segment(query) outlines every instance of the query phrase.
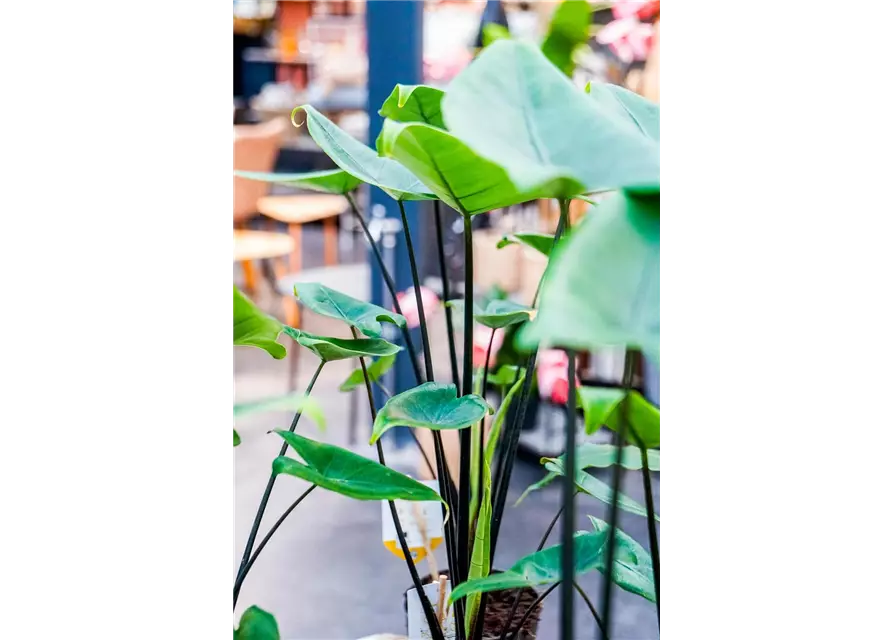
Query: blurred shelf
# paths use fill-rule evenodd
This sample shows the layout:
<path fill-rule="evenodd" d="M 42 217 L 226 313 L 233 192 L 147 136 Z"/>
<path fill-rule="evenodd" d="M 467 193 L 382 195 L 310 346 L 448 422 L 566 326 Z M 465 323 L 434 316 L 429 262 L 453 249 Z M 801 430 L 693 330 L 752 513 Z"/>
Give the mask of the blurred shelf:
<path fill-rule="evenodd" d="M 293 57 L 283 57 L 279 51 L 275 49 L 253 48 L 247 48 L 243 55 L 243 61 L 251 63 L 274 64 L 292 66 L 307 66 L 313 62 L 310 57 L 300 54 Z"/>

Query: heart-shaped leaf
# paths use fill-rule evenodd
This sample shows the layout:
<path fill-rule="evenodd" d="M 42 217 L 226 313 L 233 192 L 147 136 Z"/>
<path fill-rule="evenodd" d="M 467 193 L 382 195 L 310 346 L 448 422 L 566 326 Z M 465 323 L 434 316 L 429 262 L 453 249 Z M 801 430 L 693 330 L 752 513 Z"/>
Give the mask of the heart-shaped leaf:
<path fill-rule="evenodd" d="M 598 190 L 659 183 L 660 163 L 659 143 L 644 134 L 626 117 L 619 117 L 616 109 L 600 110 L 600 104 L 581 91 L 539 51 L 529 45 L 511 40 L 500 40 L 486 48 L 474 63 L 465 68 L 452 82 L 442 102 L 444 119 L 450 131 L 470 146 L 477 154 L 505 168 L 512 181 L 520 191 L 535 190 L 537 196 L 568 198 Z"/>
<path fill-rule="evenodd" d="M 436 430 L 457 429 L 465 428 L 481 420 L 490 411 L 490 407 L 482 397 L 471 393 L 458 398 L 455 385 L 427 382 L 391 397 L 379 411 L 374 422 L 370 444 L 374 444 L 387 430 L 399 426 L 418 427 Z"/>
<path fill-rule="evenodd" d="M 444 202 L 464 215 L 474 215 L 531 200 L 541 187 L 535 176 L 522 189 L 515 184 L 503 167 L 478 155 L 464 142 L 449 132 L 423 123 L 385 120 L 378 143 L 380 153 L 390 158 L 394 158 L 420 178 L 431 192 Z"/>
<path fill-rule="evenodd" d="M 561 545 L 555 545 L 524 557 L 504 572 L 468 581 L 457 586 L 450 595 L 450 603 L 473 593 L 480 593 L 498 590 L 540 586 L 559 582 L 561 578 Z M 612 575 L 615 583 L 622 588 L 654 601 L 654 589 L 650 557 L 638 543 L 618 528 L 615 535 L 615 557 Z M 575 577 L 596 569 L 605 573 L 608 533 L 607 524 L 591 517 L 595 530 L 591 532 L 578 531 L 574 537 Z"/>
<path fill-rule="evenodd" d="M 534 233 L 518 233 L 516 234 L 506 234 L 497 244 L 497 249 L 500 249 L 511 244 L 515 244 L 524 243 L 549 258 L 554 242 L 554 236 L 550 234 Z"/>
<path fill-rule="evenodd" d="M 350 358 L 385 356 L 398 353 L 402 348 L 387 341 L 379 338 L 347 339 L 319 336 L 285 326 L 283 331 L 300 344 L 310 350 L 325 362 Z"/>
<path fill-rule="evenodd" d="M 589 0 L 565 0 L 559 4 L 552 16 L 547 35 L 542 44 L 541 50 L 548 60 L 566 75 L 571 76 L 576 66 L 573 57 L 576 50 L 579 46 L 588 43 L 592 9 Z"/>
<path fill-rule="evenodd" d="M 320 443 L 288 431 L 276 430 L 278 434 L 294 449 L 304 462 L 283 456 L 277 457 L 272 464 L 274 473 L 292 475 L 316 484 L 325 489 L 359 500 L 386 500 L 441 501 L 439 494 L 430 487 L 407 476 L 374 461 L 336 446 Z"/>
<path fill-rule="evenodd" d="M 396 355 L 390 355 L 379 358 L 367 366 L 367 373 L 370 379 L 370 383 L 379 380 L 387 371 L 391 369 L 396 359 Z M 362 368 L 356 368 L 350 375 L 340 386 L 339 390 L 343 392 L 348 392 L 365 385 L 365 379 Z"/>
<path fill-rule="evenodd" d="M 518 345 L 523 348 L 562 346 L 582 351 L 590 351 L 605 347 L 627 346 L 640 349 L 655 362 L 659 362 L 660 318 L 660 197 L 619 192 L 598 206 L 598 215 L 587 216 L 565 241 L 561 242 L 551 258 L 542 285 L 540 309 L 535 321 L 519 330 Z"/>
<path fill-rule="evenodd" d="M 406 326 L 406 319 L 401 315 L 369 302 L 362 301 L 317 283 L 299 283 L 294 286 L 296 298 L 306 307 L 319 314 L 340 320 L 355 328 L 368 337 L 377 338 L 381 336 L 382 330 L 381 322 L 388 322 L 401 327 Z"/>
<path fill-rule="evenodd" d="M 484 309 L 475 304 L 473 314 L 474 319 L 479 323 L 491 329 L 497 329 L 521 323 L 535 317 L 536 312 L 533 308 L 504 299 L 495 299 L 489 301 Z M 449 301 L 445 304 L 456 309 L 457 314 L 461 315 L 464 305 L 464 301 L 458 299 Z"/>
<path fill-rule="evenodd" d="M 324 431 L 326 424 L 325 416 L 321 405 L 318 400 L 308 395 L 300 394 L 289 394 L 280 396 L 236 404 L 233 407 L 234 419 L 246 415 L 260 412 L 283 411 L 301 412 L 311 418 L 317 425 L 320 431 Z"/>
<path fill-rule="evenodd" d="M 389 158 L 380 157 L 376 152 L 341 129 L 309 105 L 305 105 L 294 110 L 304 109 L 309 133 L 324 152 L 343 170 L 357 179 L 379 188 L 396 200 L 422 200 L 435 198 L 418 178 L 399 163 Z"/>
<path fill-rule="evenodd" d="M 409 85 L 397 84 L 379 111 L 379 115 L 397 122 L 419 122 L 431 125 L 442 129 L 446 129 L 441 112 L 441 103 L 444 93 L 441 89 L 423 85 Z"/>
<path fill-rule="evenodd" d="M 234 629 L 234 640 L 280 640 L 279 632 L 277 623 L 274 617 L 269 613 L 256 606 L 252 606 L 244 611 L 240 620 L 238 629 Z"/>
<path fill-rule="evenodd" d="M 344 195 L 354 190 L 362 181 L 341 169 L 336 169 L 301 173 L 271 173 L 240 171 L 234 171 L 235 176 L 247 179 L 284 185 L 337 195 Z"/>
<path fill-rule="evenodd" d="M 627 89 L 610 83 L 596 83 L 588 82 L 585 88 L 586 93 L 597 102 L 600 110 L 608 111 L 613 110 L 618 119 L 627 118 L 646 136 L 658 142 L 660 138 L 660 110 L 658 105 Z"/>
<path fill-rule="evenodd" d="M 234 286 L 233 311 L 233 335 L 234 345 L 251 346 L 263 349 L 276 359 L 283 359 L 286 355 L 286 348 L 275 340 L 284 329 L 282 323 L 262 311 Z"/>
<path fill-rule="evenodd" d="M 613 495 L 612 487 L 579 468 L 574 479 L 579 490 L 609 505 L 612 503 Z M 647 517 L 647 509 L 641 504 L 618 491 L 617 502 L 619 508 L 636 515 Z M 544 463 L 547 471 L 563 476 L 565 472 L 562 458 L 551 458 Z M 655 520 L 659 521 L 659 516 L 655 513 Z"/>
<path fill-rule="evenodd" d="M 614 431 L 619 431 L 623 417 L 622 404 L 624 393 L 622 389 L 591 387 L 578 387 L 579 406 L 583 407 L 587 434 L 592 434 L 602 426 L 606 426 Z M 660 411 L 650 403 L 637 391 L 629 391 L 627 442 L 637 444 L 641 443 L 647 448 L 651 449 L 660 447 Z"/>
<path fill-rule="evenodd" d="M 237 432 L 233 428 L 233 445 L 234 447 L 239 445 L 240 443 L 241 445 L 241 441 L 240 437 Z"/>

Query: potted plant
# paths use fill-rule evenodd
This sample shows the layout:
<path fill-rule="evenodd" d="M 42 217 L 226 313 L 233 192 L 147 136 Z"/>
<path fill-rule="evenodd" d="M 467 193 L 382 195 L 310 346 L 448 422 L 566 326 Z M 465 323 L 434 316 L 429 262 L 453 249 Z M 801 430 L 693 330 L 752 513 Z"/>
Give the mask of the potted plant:
<path fill-rule="evenodd" d="M 465 227 L 466 255 L 464 297 L 445 306 L 464 344 L 461 366 L 451 348 L 451 381 L 436 381 L 415 254 L 405 214 L 403 222 L 421 329 L 420 350 L 405 331 L 402 347 L 382 338 L 382 322 L 407 327 L 400 309 L 388 310 L 317 285 L 301 284 L 295 288 L 298 301 L 316 312 L 345 322 L 353 339 L 313 335 L 282 324 L 259 311 L 234 289 L 234 343 L 266 349 L 273 357 L 285 357 L 285 348 L 276 341 L 281 333 L 317 356 L 320 364 L 304 395 L 310 396 L 320 369 L 333 360 L 358 359 L 360 369 L 351 378 L 366 389 L 378 462 L 294 433 L 307 404 L 298 409 L 289 429 L 275 432 L 284 441 L 248 539 L 234 589 L 234 607 L 242 584 L 267 540 L 311 491 L 318 487 L 355 499 L 384 501 L 412 582 L 407 609 L 415 600 L 425 624 L 424 637 L 443 640 L 451 628 L 460 639 L 533 637 L 543 600 L 560 587 L 561 638 L 573 638 L 573 607 L 580 574 L 596 569 L 609 577 L 597 606 L 582 594 L 605 638 L 609 634 L 614 585 L 659 604 L 658 520 L 650 490 L 650 470 L 659 467 L 659 411 L 632 389 L 632 354 L 639 352 L 659 363 L 659 112 L 657 106 L 619 87 L 598 84 L 581 91 L 537 49 L 508 40 L 493 43 L 444 91 L 430 87 L 398 85 L 380 110 L 386 120 L 375 150 L 352 138 L 308 104 L 296 109 L 309 133 L 339 169 L 296 175 L 239 175 L 346 195 L 371 242 L 365 219 L 351 194 L 361 182 L 385 192 L 403 209 L 404 200 L 433 200 L 460 213 Z M 544 460 L 547 481 L 562 480 L 562 505 L 536 549 L 499 573 L 492 568 L 521 429 L 530 398 L 539 349 L 566 350 L 569 382 L 576 380 L 576 354 L 609 346 L 625 346 L 628 354 L 622 388 L 585 388 L 567 393 L 565 455 Z M 539 198 L 556 198 L 562 214 L 554 236 L 517 241 L 546 248 L 549 264 L 534 305 L 479 303 L 474 299 L 474 265 L 470 231 L 472 216 Z M 482 397 L 491 377 L 507 373 L 484 366 L 475 376 L 472 338 L 476 324 L 492 331 L 518 325 L 514 344 L 526 354 L 524 365 L 511 369 L 496 407 Z M 437 478 L 435 488 L 387 468 L 380 437 L 398 425 L 432 431 L 435 458 L 427 461 Z M 429 571 L 428 588 L 415 563 L 426 542 L 407 543 L 411 524 L 397 512 L 406 503 L 439 507 L 449 571 Z M 416 385 L 376 407 L 371 390 L 401 347 L 420 353 Z M 257 545 L 257 535 L 274 482 L 283 474 L 312 482 Z M 607 521 L 591 518 L 591 529 L 574 530 L 578 495 L 589 495 L 610 505 Z M 648 518 L 649 551 L 615 526 L 620 509 Z M 572 200 L 612 191 L 581 224 L 571 227 L 568 212 Z M 611 446 L 576 443 L 578 410 L 583 410 L 587 432 L 606 427 L 614 432 Z M 641 506 L 618 491 L 623 474 L 627 471 L 641 471 L 647 504 Z M 450 478 L 441 435 L 452 432 L 459 434 L 458 480 Z M 265 617 L 249 608 L 236 633 Z M 550 532 L 561 519 L 561 544 L 546 547 Z M 611 484 L 604 483 L 585 469 L 610 468 Z M 517 396 L 519 409 L 507 420 L 508 409 Z M 301 460 L 283 456 L 290 446 Z M 391 275 L 385 281 L 396 301 Z M 386 269 L 372 242 L 373 257 Z"/>

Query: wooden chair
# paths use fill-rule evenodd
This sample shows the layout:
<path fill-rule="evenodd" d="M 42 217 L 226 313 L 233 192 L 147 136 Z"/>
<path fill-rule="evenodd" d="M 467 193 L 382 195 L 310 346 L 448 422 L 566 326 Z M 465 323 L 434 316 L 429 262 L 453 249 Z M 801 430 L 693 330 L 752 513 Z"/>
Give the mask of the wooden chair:
<path fill-rule="evenodd" d="M 234 125 L 234 170 L 269 172 L 273 169 L 282 139 L 289 124 L 284 118 L 257 125 Z M 237 231 L 234 235 L 234 260 L 240 262 L 244 273 L 246 290 L 251 294 L 257 285 L 253 260 L 274 260 L 274 270 L 276 270 L 276 259 L 293 251 L 294 243 L 286 234 L 260 231 L 245 232 Z M 244 229 L 246 222 L 258 214 L 258 200 L 267 194 L 268 187 L 266 183 L 234 177 L 234 202 L 233 215 L 234 227 L 238 230 Z M 293 248 L 285 254 L 281 253 L 286 246 Z"/>

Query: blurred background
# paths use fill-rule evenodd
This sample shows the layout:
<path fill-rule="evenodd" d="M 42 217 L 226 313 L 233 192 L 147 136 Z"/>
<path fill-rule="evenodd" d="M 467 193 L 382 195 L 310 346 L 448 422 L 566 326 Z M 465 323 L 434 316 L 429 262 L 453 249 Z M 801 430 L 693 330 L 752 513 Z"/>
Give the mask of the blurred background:
<path fill-rule="evenodd" d="M 448 87 L 450 80 L 469 63 L 495 32 L 539 45 L 547 33 L 558 2 L 351 0 L 233 0 L 233 55 L 234 170 L 292 173 L 336 167 L 302 128 L 293 126 L 289 117 L 294 107 L 308 102 L 347 132 L 373 147 L 382 123 L 377 111 L 397 83 Z M 384 549 L 379 504 L 351 501 L 329 492 L 315 492 L 272 540 L 243 587 L 236 615 L 253 603 L 275 614 L 284 638 L 353 639 L 377 632 L 405 633 L 402 595 L 411 584 L 403 562 Z M 234 178 L 234 283 L 270 314 L 311 333 L 349 336 L 343 325 L 298 309 L 291 292 L 296 281 L 313 281 L 385 307 L 393 306 L 345 198 Z M 616 83 L 659 102 L 659 2 L 592 3 L 589 40 L 577 50 L 572 81 L 582 87 L 587 81 Z M 496 250 L 499 237 L 515 231 L 553 232 L 559 216 L 555 203 L 542 201 L 474 217 L 475 295 L 482 300 L 502 296 L 530 305 L 546 259 L 519 244 Z M 569 387 L 560 357 L 541 356 L 533 405 L 526 422 L 508 504 L 512 505 L 526 487 L 544 476 L 539 456 L 560 454 L 564 438 L 563 404 Z M 234 452 L 235 483 L 234 574 L 279 442 L 265 434 L 291 416 L 272 412 L 246 418 L 237 425 L 243 442 Z M 234 401 L 243 402 L 305 388 L 316 366 L 315 357 L 291 344 L 286 361 L 276 361 L 260 350 L 239 348 L 234 351 Z M 337 362 L 326 366 L 312 394 L 322 402 L 329 428 L 315 436 L 371 456 L 369 413 L 360 393 L 341 393 L 338 388 L 357 363 Z M 433 303 L 428 313 L 437 380 L 450 380 L 432 204 L 411 202 L 406 206 L 424 282 Z M 559 488 L 556 482 L 508 511 L 494 566 L 501 569 L 533 550 L 559 505 Z M 398 208 L 386 195 L 361 188 L 357 200 L 401 292 L 412 286 Z M 642 599 L 618 590 L 614 639 L 657 638 L 654 610 Z M 463 237 L 459 216 L 445 206 L 442 224 L 452 298 L 463 294 Z M 619 385 L 623 352 L 591 353 L 577 369 L 585 384 Z M 386 450 L 389 465 L 417 476 L 427 475 L 419 453 L 403 430 L 390 432 Z M 267 520 L 284 510 L 305 487 L 294 477 L 278 484 L 269 504 Z M 638 362 L 635 385 L 659 406 L 659 374 L 648 362 Z M 416 385 L 404 351 L 384 382 L 395 393 Z M 546 602 L 539 638 L 552 638 L 557 632 L 557 598 Z M 646 520 L 622 516 L 620 527 L 647 546 Z M 520 364 L 509 335 L 502 335 L 494 362 Z M 583 606 L 577 608 L 579 637 L 594 637 L 594 622 Z M 587 528 L 586 513 L 604 518 L 604 504 L 590 499 L 580 510 L 580 528 Z M 641 483 L 632 482 L 623 489 L 634 500 L 643 501 Z M 599 588 L 602 576 L 590 574 L 581 582 L 590 589 Z M 489 331 L 474 339 L 483 352 Z M 572 216 L 586 215 L 584 205 L 572 211 Z M 659 511 L 659 478 L 654 489 Z"/>

